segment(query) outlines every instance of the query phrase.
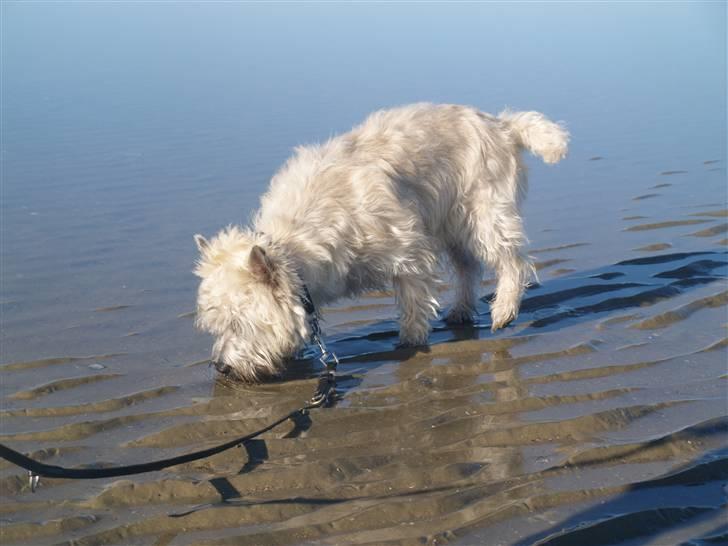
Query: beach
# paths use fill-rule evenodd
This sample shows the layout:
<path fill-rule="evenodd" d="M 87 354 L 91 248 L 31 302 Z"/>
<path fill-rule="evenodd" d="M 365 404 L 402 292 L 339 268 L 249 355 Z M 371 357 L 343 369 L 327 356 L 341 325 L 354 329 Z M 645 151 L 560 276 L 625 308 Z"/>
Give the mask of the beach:
<path fill-rule="evenodd" d="M 393 7 L 379 30 L 396 42 L 392 58 L 346 46 L 357 63 L 344 65 L 336 50 L 308 41 L 322 68 L 312 76 L 308 49 L 292 60 L 298 30 L 262 58 L 238 54 L 278 24 L 264 6 L 242 5 L 181 13 L 168 45 L 157 43 L 151 28 L 166 17 L 165 6 L 149 6 L 141 23 L 132 9 L 74 4 L 41 14 L 37 6 L 4 8 L 9 43 L 20 47 L 37 38 L 50 54 L 8 63 L 5 69 L 1 264 L 0 442 L 46 463 L 71 467 L 131 464 L 192 452 L 255 431 L 303 404 L 313 394 L 321 368 L 314 357 L 293 361 L 281 379 L 250 386 L 222 378 L 208 365 L 212 339 L 195 329 L 194 232 L 208 236 L 229 223 L 247 223 L 272 175 L 296 145 L 347 130 L 374 109 L 419 100 L 466 103 L 494 112 L 506 106 L 542 110 L 565 123 L 573 135 L 570 156 L 554 167 L 528 157 L 530 189 L 523 211 L 538 279 L 525 294 L 517 321 L 493 334 L 487 304 L 494 286 L 492 272 L 485 272 L 475 326 L 456 327 L 435 321 L 429 347 L 397 349 L 397 311 L 388 289 L 322 309 L 325 340 L 340 359 L 336 403 L 283 424 L 246 445 L 200 461 L 123 479 L 71 480 L 44 478 L 32 493 L 24 470 L 0 461 L 0 541 L 4 544 L 144 545 L 451 544 L 473 545 L 702 544 L 728 542 L 725 522 L 728 475 L 727 312 L 728 294 L 725 68 L 725 17 L 720 30 L 702 10 L 680 5 L 661 6 L 649 40 L 642 34 L 641 7 L 596 5 L 600 28 L 593 31 L 594 11 L 562 5 L 553 13 L 583 46 L 565 61 L 556 54 L 574 46 L 554 37 L 525 79 L 483 53 L 483 73 L 472 74 L 471 40 L 495 49 L 499 36 L 467 33 L 489 6 L 427 7 L 418 17 L 432 26 L 438 18 L 465 25 L 449 34 L 448 57 L 435 42 L 396 33 L 407 6 Z M 92 47 L 112 26 L 150 25 L 141 45 L 122 37 L 98 58 Z M 340 39 L 382 16 L 374 6 L 357 6 L 357 17 L 332 7 Z M 65 19 L 95 22 L 55 53 L 56 24 Z M 218 29 L 198 51 L 186 38 L 196 24 Z M 439 299 L 445 311 L 453 297 L 448 271 L 443 271 Z M 508 28 L 527 13 L 524 6 L 497 14 Z M 195 78 L 172 61 L 182 51 L 197 70 Z M 409 70 L 401 67 L 401 52 L 423 52 Z M 362 75 L 368 62 L 381 68 L 379 84 Z M 525 64 L 537 48 L 533 45 L 511 53 Z M 23 32 L 40 21 L 48 33 L 42 39 Z M 291 5 L 290 20 L 315 16 Z M 245 21 L 240 35 L 229 20 Z M 84 66 L 63 59 L 87 57 Z M 603 41 L 621 44 L 607 53 Z M 501 68 L 502 80 L 487 74 Z"/>

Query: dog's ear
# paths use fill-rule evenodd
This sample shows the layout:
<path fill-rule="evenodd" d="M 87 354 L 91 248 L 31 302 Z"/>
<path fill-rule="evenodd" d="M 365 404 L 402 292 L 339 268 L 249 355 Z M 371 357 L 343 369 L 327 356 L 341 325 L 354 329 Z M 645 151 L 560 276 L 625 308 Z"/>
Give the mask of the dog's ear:
<path fill-rule="evenodd" d="M 209 243 L 205 238 L 205 237 L 199 234 L 195 234 L 194 237 L 195 242 L 200 253 L 203 253 L 209 249 Z"/>
<path fill-rule="evenodd" d="M 266 255 L 265 251 L 259 246 L 255 245 L 252 249 L 249 258 L 249 269 L 252 275 L 261 282 L 268 284 L 273 284 L 274 274 L 274 266 L 271 261 Z"/>

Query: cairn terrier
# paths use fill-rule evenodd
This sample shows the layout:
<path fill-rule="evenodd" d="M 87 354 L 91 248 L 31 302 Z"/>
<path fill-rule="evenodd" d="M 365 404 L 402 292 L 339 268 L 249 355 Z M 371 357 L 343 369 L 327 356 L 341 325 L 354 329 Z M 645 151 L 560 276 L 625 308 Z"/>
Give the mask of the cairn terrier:
<path fill-rule="evenodd" d="M 316 306 L 393 285 L 399 312 L 400 344 L 414 346 L 427 343 L 431 320 L 437 316 L 439 305 L 436 298 L 437 266 L 441 257 L 447 257 L 456 277 L 456 298 L 444 320 L 453 324 L 472 322 L 483 265 L 491 266 L 497 275 L 497 287 L 490 305 L 493 332 L 515 320 L 524 290 L 535 271 L 522 249 L 526 241 L 519 207 L 527 189 L 526 169 L 520 154 L 526 149 L 552 164 L 566 156 L 569 136 L 564 128 L 536 112 L 504 112 L 496 117 L 466 106 L 418 104 L 373 113 L 362 125 L 321 145 L 300 147 L 275 175 L 250 228 L 227 227 L 209 241 L 200 235 L 194 235 L 200 255 L 195 274 L 201 278 L 197 306 L 197 326 L 216 337 L 211 357 L 219 371 L 250 382 L 281 373 L 284 361 L 305 345 L 311 330 L 302 298 L 306 286 Z"/>

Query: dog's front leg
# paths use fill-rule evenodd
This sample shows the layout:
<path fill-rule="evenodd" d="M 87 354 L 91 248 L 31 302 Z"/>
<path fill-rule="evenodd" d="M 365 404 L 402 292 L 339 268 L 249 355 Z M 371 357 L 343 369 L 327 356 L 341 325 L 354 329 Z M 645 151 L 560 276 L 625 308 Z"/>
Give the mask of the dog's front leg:
<path fill-rule="evenodd" d="M 428 339 L 430 328 L 430 320 L 436 318 L 440 306 L 434 296 L 435 288 L 433 280 L 429 278 L 403 275 L 394 277 L 395 298 L 400 312 L 399 322 L 400 326 L 400 346 L 414 346 L 426 344 Z"/>

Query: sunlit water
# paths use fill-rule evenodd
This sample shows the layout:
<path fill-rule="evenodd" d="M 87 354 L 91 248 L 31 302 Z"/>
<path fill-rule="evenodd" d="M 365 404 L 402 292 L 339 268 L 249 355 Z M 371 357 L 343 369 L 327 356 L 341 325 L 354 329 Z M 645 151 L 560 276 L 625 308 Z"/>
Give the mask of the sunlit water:
<path fill-rule="evenodd" d="M 550 168 L 530 157 L 531 187 L 524 214 L 542 285 L 528 292 L 520 319 L 504 332 L 491 336 L 485 301 L 476 328 L 453 331 L 436 322 L 431 352 L 396 352 L 396 310 L 386 293 L 345 303 L 326 312 L 328 339 L 343 359 L 340 403 L 299 426 L 284 426 L 254 446 L 206 461 L 126 481 L 66 482 L 43 479 L 41 490 L 31 495 L 21 471 L 6 465 L 0 478 L 2 543 L 161 544 L 436 543 L 497 544 L 675 543 L 725 534 L 726 430 L 726 18 L 725 4 L 315 4 L 3 3 L 2 12 L 1 356 L 2 442 L 46 458 L 51 464 L 126 463 L 188 451 L 254 430 L 311 396 L 317 368 L 302 361 L 285 381 L 250 388 L 218 382 L 205 363 L 211 340 L 193 328 L 195 293 L 193 233 L 212 234 L 224 225 L 247 222 L 272 174 L 296 146 L 346 131 L 375 109 L 418 101 L 466 103 L 494 113 L 505 107 L 538 110 L 566 123 L 573 137 L 569 159 Z"/>

